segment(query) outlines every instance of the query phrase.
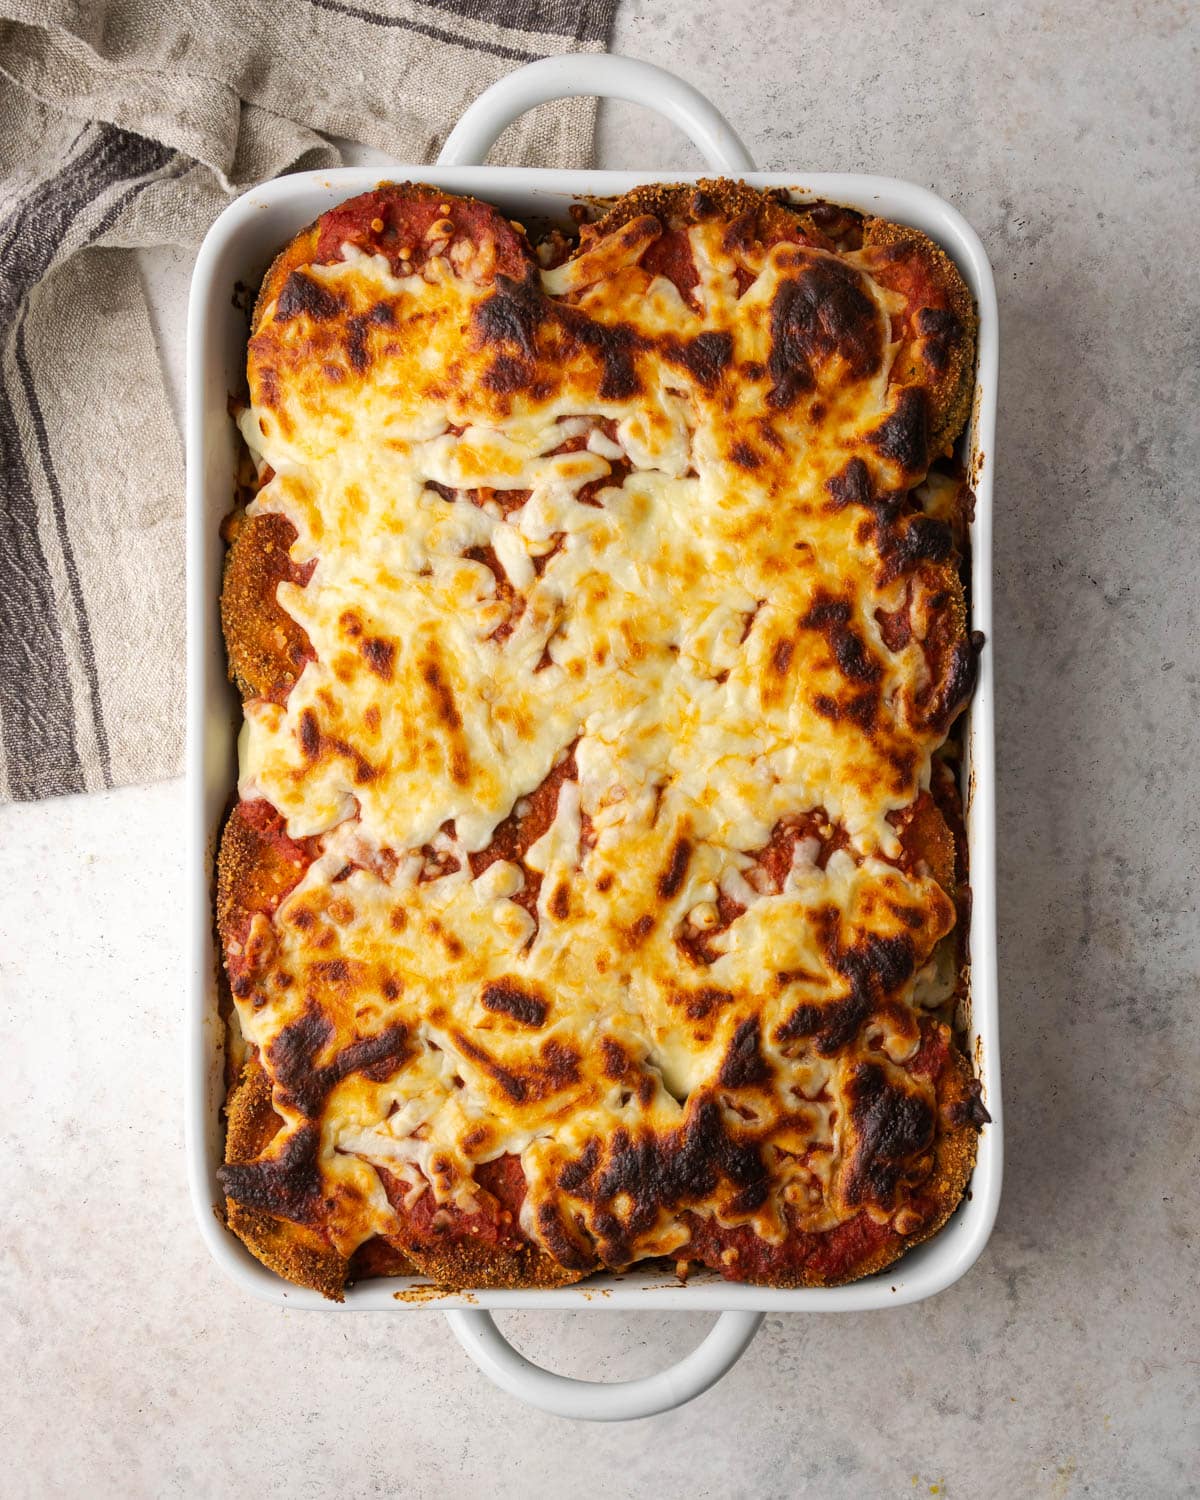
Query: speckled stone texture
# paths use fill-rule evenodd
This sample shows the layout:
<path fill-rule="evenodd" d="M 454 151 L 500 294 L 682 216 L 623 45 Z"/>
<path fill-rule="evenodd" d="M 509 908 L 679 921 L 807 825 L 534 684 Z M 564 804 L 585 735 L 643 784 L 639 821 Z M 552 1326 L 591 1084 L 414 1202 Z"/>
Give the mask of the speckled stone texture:
<path fill-rule="evenodd" d="M 516 1406 L 473 1370 L 436 1314 L 322 1316 L 251 1303 L 223 1282 L 198 1243 L 186 1194 L 181 1134 L 182 789 L 178 784 L 0 814 L 0 1266 L 0 1420 L 5 1496 L 560 1496 L 730 1496 L 1171 1497 L 1200 1494 L 1197 1297 L 1198 1140 L 1197 609 L 1197 8 L 1183 4 L 996 6 L 626 0 L 613 48 L 676 68 L 724 107 L 765 168 L 876 170 L 926 183 L 958 206 L 979 231 L 997 270 L 1003 343 L 996 501 L 1001 966 L 1008 1157 L 1006 1193 L 992 1243 L 967 1278 L 929 1303 L 887 1314 L 772 1317 L 734 1373 L 686 1410 L 621 1429 L 572 1426 Z M 649 1372 L 693 1346 L 709 1319 L 608 1313 L 508 1315 L 501 1322 L 534 1358 L 598 1379 Z M 694 154 L 666 125 L 624 106 L 605 113 L 599 159 L 611 166 L 693 167 Z M 165 347 L 178 361 L 184 267 L 150 259 Z"/>

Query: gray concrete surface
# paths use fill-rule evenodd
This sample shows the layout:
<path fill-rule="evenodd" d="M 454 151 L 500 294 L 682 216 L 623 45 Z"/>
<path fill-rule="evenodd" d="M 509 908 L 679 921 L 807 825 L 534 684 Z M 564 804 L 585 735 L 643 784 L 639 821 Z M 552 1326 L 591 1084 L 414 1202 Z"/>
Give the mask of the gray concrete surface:
<path fill-rule="evenodd" d="M 1197 1297 L 1198 1144 L 1197 651 L 1197 7 L 1186 4 L 1035 5 L 625 0 L 613 48 L 676 68 L 722 105 L 766 168 L 880 170 L 933 186 L 968 215 L 993 257 L 1000 294 L 1003 344 L 997 511 L 1000 934 L 1009 1172 L 998 1228 L 981 1261 L 960 1284 L 925 1305 L 880 1315 L 772 1318 L 735 1372 L 685 1411 L 620 1429 L 571 1426 L 515 1406 L 473 1371 L 436 1315 L 325 1317 L 250 1303 L 221 1282 L 194 1235 L 184 1183 L 180 1119 L 181 785 L 0 812 L 0 1356 L 5 1495 L 174 1496 L 727 1496 L 1170 1497 L 1200 1494 Z M 516 1314 L 501 1321 L 529 1353 L 570 1373 L 608 1378 L 650 1371 L 699 1340 L 706 1317 Z M 691 167 L 693 155 L 669 127 L 625 106 L 604 112 L 602 165 Z M 185 266 L 167 256 L 149 266 L 168 354 L 179 343 Z"/>

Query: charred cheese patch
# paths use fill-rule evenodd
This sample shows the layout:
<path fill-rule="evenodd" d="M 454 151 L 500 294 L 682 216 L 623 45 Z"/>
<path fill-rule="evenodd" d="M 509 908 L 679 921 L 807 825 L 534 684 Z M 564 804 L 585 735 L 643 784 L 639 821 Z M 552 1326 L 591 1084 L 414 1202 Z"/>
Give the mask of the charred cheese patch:
<path fill-rule="evenodd" d="M 240 746 L 242 808 L 273 810 L 272 858 L 289 879 L 229 878 L 223 932 L 242 1032 L 270 1082 L 280 1128 L 258 1163 L 227 1168 L 230 1202 L 311 1229 L 343 1260 L 378 1235 L 433 1275 L 462 1224 L 540 1280 L 692 1249 L 730 1275 L 779 1280 L 846 1280 L 936 1227 L 939 1142 L 966 1122 L 938 1123 L 970 1095 L 969 1078 L 931 1057 L 930 973 L 955 922 L 952 838 L 927 804 L 932 760 L 973 680 L 951 505 L 924 496 L 932 424 L 946 427 L 946 370 L 970 365 L 969 298 L 923 240 L 908 271 L 901 249 L 835 223 L 713 183 L 681 200 L 636 202 L 587 231 L 571 259 L 541 271 L 519 233 L 486 206 L 419 188 L 385 189 L 336 211 L 287 251 L 263 286 L 250 345 L 244 435 L 265 479 L 248 516 L 293 536 L 286 568 L 241 566 L 237 577 L 266 579 L 260 608 L 234 600 L 225 625 L 247 696 Z M 263 663 L 263 630 L 284 614 L 278 669 Z M 513 1159 L 521 1186 L 505 1195 L 486 1174 Z"/>

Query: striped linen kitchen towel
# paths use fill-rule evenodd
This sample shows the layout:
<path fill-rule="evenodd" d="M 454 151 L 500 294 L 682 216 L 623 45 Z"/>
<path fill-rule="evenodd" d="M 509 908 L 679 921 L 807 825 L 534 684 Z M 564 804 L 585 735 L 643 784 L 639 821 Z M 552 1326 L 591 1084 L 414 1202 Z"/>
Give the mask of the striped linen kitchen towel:
<path fill-rule="evenodd" d="M 198 0 L 180 7 L 147 0 L 0 0 L 0 801 L 25 800 L 161 779 L 181 769 L 183 711 L 183 472 L 181 443 L 167 399 L 136 256 L 139 246 L 194 245 L 233 195 L 284 171 L 336 165 L 340 155 L 328 135 L 362 141 L 405 161 L 430 160 L 467 103 L 504 72 L 543 55 L 604 49 L 617 0 Z M 576 99 L 541 108 L 508 129 L 490 159 L 508 164 L 587 166 L 591 155 L 595 103 Z"/>

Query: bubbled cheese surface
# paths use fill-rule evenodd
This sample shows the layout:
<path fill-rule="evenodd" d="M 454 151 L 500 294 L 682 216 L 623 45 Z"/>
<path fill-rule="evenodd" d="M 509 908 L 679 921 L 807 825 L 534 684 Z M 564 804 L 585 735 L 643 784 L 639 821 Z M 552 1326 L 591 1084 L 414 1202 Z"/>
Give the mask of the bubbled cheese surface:
<path fill-rule="evenodd" d="M 478 284 L 461 255 L 434 256 L 410 276 L 358 251 L 304 270 L 343 310 L 332 320 L 262 314 L 250 354 L 251 403 L 242 425 L 253 454 L 273 472 L 251 509 L 284 514 L 297 531 L 293 559 L 316 564 L 307 586 L 280 584 L 278 602 L 304 629 L 315 651 L 284 704 L 248 701 L 240 744 L 240 795 L 270 801 L 295 839 L 320 836 L 319 855 L 270 921 L 269 955 L 253 997 L 238 999 L 243 1030 L 263 1055 L 307 1007 L 319 1006 L 333 1028 L 323 1063 L 351 1042 L 402 1022 L 413 1049 L 392 1077 L 342 1076 L 322 1101 L 320 1162 L 333 1196 L 332 1235 L 346 1251 L 389 1222 L 376 1168 L 470 1211 L 475 1163 L 517 1153 L 528 1184 L 523 1226 L 539 1239 L 544 1205 L 604 1246 L 595 1203 L 561 1185 L 562 1168 L 615 1137 L 672 1139 L 702 1099 L 715 1100 L 731 1133 L 771 1154 L 771 1192 L 749 1205 L 723 1180 L 691 1209 L 780 1238 L 785 1201 L 803 1228 L 825 1230 L 856 1211 L 838 1177 L 848 1150 L 838 1079 L 866 1047 L 903 1089 L 920 1089 L 901 1069 L 919 1045 L 911 982 L 857 1040 L 824 1050 L 788 1017 L 845 999 L 856 973 L 844 957 L 895 939 L 921 968 L 953 922 L 953 907 L 933 879 L 899 870 L 894 814 L 923 790 L 938 740 L 911 710 L 927 670 L 918 639 L 890 651 L 877 618 L 904 605 L 908 581 L 888 580 L 863 506 L 835 501 L 828 486 L 857 457 L 881 490 L 899 481 L 870 435 L 892 410 L 890 296 L 848 257 L 783 243 L 764 251 L 743 289 L 716 227 L 689 230 L 699 282 L 691 299 L 636 264 L 645 244 L 628 228 L 523 290 Z M 866 361 L 831 337 L 811 355 L 809 387 L 785 405 L 774 399 L 781 286 L 835 258 L 869 311 Z M 519 860 L 471 861 L 556 773 L 561 781 L 551 822 Z M 816 810 L 843 838 L 827 859 L 802 838 L 777 889 L 755 860 L 778 826 Z M 650 1219 L 618 1192 L 605 1208 L 632 1226 L 616 1259 L 675 1251 L 688 1235 L 670 1203 Z M 757 1060 L 750 1071 L 730 1069 L 731 1047 L 751 1023 Z M 537 299 L 572 310 L 565 323 L 528 308 Z M 286 1132 L 302 1119 L 281 1092 Z M 511 990 L 525 1007 L 486 1002 Z M 619 336 L 579 338 L 584 323 Z"/>

